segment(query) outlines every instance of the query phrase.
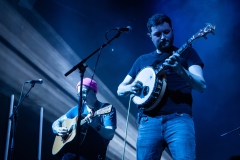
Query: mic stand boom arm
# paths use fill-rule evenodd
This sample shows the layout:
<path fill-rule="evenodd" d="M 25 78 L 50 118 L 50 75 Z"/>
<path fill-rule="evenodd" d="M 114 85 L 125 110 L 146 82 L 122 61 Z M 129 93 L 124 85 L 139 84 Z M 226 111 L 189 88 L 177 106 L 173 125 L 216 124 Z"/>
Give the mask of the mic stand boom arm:
<path fill-rule="evenodd" d="M 12 117 L 17 114 L 18 108 L 19 110 L 20 105 L 26 97 L 30 96 L 28 95 L 30 91 L 35 85 L 35 84 L 34 82 L 31 86 L 31 87 L 28 91 L 20 101 L 17 106 L 14 106 L 14 110 L 12 114 L 12 115 L 8 118 L 12 120 Z M 20 98 L 21 98 L 21 97 L 20 96 Z"/>
<path fill-rule="evenodd" d="M 76 65 L 72 67 L 69 71 L 64 74 L 66 76 L 67 76 L 77 69 L 79 69 L 81 72 L 81 68 L 83 68 L 83 64 L 91 57 L 95 54 L 101 49 L 107 46 L 111 42 L 115 39 L 119 37 L 121 33 L 119 30 L 118 33 L 111 39 L 105 43 L 91 54 Z M 84 68 L 86 68 L 85 66 Z"/>
<path fill-rule="evenodd" d="M 115 39 L 119 37 L 121 33 L 119 30 L 118 33 L 111 39 L 105 43 L 99 48 L 76 65 L 72 67 L 69 71 L 64 74 L 66 76 L 67 76 L 77 69 L 79 69 L 81 82 L 83 81 L 84 74 L 87 67 L 87 64 L 85 67 L 84 64 L 85 62 L 96 53 L 101 49 L 107 46 L 111 42 Z M 78 115 L 76 131 L 76 145 L 75 151 L 76 155 L 75 160 L 78 160 L 80 153 L 80 133 L 81 129 L 80 128 L 81 110 L 83 105 L 82 94 L 82 83 L 80 83 L 80 92 L 78 104 Z"/>

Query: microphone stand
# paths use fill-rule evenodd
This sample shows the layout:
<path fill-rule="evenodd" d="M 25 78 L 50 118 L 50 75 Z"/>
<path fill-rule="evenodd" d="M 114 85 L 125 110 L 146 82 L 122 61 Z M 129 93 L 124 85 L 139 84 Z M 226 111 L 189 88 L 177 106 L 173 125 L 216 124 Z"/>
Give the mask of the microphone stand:
<path fill-rule="evenodd" d="M 22 99 L 21 98 L 17 106 L 14 106 L 12 115 L 8 118 L 12 121 L 13 126 L 12 124 L 11 133 L 12 131 L 11 137 L 12 135 L 11 139 L 11 143 L 10 156 L 10 160 L 13 160 L 14 150 L 14 146 L 16 131 L 17 122 L 18 118 L 18 111 L 21 104 L 25 98 L 29 96 L 30 95 L 28 95 L 30 91 L 35 85 L 35 84 L 34 82 L 31 86 L 31 87 L 28 91 L 24 96 Z"/>
<path fill-rule="evenodd" d="M 100 50 L 105 47 L 111 42 L 115 39 L 119 37 L 121 35 L 121 31 L 119 30 L 117 34 L 111 39 L 105 43 L 100 47 L 84 59 L 76 65 L 72 67 L 69 71 L 64 74 L 66 76 L 67 76 L 77 69 L 79 69 L 80 75 L 80 81 L 82 82 L 83 80 L 84 74 L 87 67 L 87 64 L 85 67 L 84 64 L 86 61 Z M 81 82 L 80 84 L 80 92 L 78 104 L 78 116 L 77 123 L 76 134 L 77 146 L 75 152 L 76 152 L 76 156 L 75 159 L 78 160 L 80 155 L 80 144 L 80 131 L 81 131 L 80 127 L 81 110 L 83 105 L 82 100 L 82 84 Z"/>
<path fill-rule="evenodd" d="M 238 130 L 240 130 L 240 127 L 239 127 L 235 129 L 225 133 L 220 136 L 224 136 Z"/>

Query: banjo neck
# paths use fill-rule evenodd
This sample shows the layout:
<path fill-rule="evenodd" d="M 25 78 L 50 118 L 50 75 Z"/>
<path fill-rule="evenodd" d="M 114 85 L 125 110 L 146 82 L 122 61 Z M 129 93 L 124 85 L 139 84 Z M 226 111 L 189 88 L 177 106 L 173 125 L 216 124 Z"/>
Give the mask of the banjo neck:
<path fill-rule="evenodd" d="M 180 56 L 182 52 L 183 54 L 183 52 L 187 47 L 191 46 L 193 41 L 194 41 L 193 37 L 189 39 L 188 38 L 187 42 L 182 45 L 175 53 L 179 54 Z M 156 69 L 155 71 L 157 76 L 160 77 L 164 75 L 165 74 L 165 70 L 166 66 L 163 64 L 159 65 L 156 65 Z M 167 58 L 172 55 L 171 53 Z"/>
<path fill-rule="evenodd" d="M 206 35 L 209 33 L 215 34 L 214 33 L 213 31 L 215 30 L 215 25 L 208 23 L 207 22 L 207 26 L 202 29 L 200 29 L 200 31 L 195 34 L 182 45 L 175 53 L 179 54 L 180 56 L 182 52 L 183 54 L 183 52 L 187 47 L 192 46 L 192 42 L 197 39 L 201 37 L 205 37 L 203 38 L 207 39 Z M 166 66 L 162 64 L 163 65 L 156 65 L 156 70 L 155 72 L 158 77 L 160 77 L 164 75 L 165 74 L 165 70 Z"/>

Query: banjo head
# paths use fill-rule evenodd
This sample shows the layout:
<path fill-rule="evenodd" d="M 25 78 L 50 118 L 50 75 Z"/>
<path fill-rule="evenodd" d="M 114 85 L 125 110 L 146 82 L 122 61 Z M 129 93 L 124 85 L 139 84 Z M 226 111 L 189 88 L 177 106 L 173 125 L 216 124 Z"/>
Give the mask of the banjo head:
<path fill-rule="evenodd" d="M 142 82 L 143 86 L 141 90 L 133 97 L 133 102 L 138 105 L 141 105 L 145 103 L 150 97 L 152 92 L 153 92 L 156 80 L 156 75 L 154 69 L 151 67 L 146 67 L 141 70 L 136 77 L 135 80 L 138 81 Z"/>

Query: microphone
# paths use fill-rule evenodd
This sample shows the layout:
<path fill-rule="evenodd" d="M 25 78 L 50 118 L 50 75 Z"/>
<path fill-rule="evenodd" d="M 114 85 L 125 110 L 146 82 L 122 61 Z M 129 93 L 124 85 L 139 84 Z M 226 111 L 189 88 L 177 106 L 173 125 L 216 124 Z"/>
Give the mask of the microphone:
<path fill-rule="evenodd" d="M 24 82 L 26 83 L 36 84 L 34 83 L 42 84 L 43 82 L 43 80 L 41 79 L 37 80 L 30 80 Z"/>
<path fill-rule="evenodd" d="M 132 27 L 130 26 L 128 26 L 125 28 L 116 27 L 116 28 L 119 32 L 123 32 L 130 33 L 132 31 Z"/>

